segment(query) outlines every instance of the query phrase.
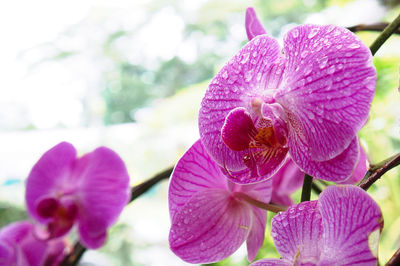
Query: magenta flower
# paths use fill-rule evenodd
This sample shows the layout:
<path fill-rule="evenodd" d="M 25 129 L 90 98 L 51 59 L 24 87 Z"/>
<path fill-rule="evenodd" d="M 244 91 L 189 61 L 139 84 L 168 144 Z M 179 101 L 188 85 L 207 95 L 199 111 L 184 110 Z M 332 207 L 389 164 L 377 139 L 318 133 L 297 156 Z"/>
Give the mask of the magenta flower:
<path fill-rule="evenodd" d="M 59 265 L 59 263 L 63 258 L 63 252 L 66 247 L 65 241 L 60 239 L 45 241 L 37 238 L 34 233 L 34 225 L 27 221 L 20 221 L 8 225 L 0 230 L 0 265 L 32 266 L 36 266 L 45 265 L 49 266 L 54 265 Z"/>
<path fill-rule="evenodd" d="M 294 203 L 290 196 L 293 193 L 301 187 L 303 183 L 304 178 L 304 174 L 292 160 L 289 156 L 284 165 L 280 168 L 276 174 L 272 176 L 273 184 L 272 194 L 271 198 L 271 202 L 281 205 L 288 206 L 292 205 Z M 360 144 L 359 146 L 359 158 L 354 171 L 351 176 L 347 179 L 343 181 L 336 182 L 342 184 L 355 184 L 362 180 L 365 175 L 367 171 L 368 159 L 366 154 L 364 150 Z"/>
<path fill-rule="evenodd" d="M 62 142 L 46 152 L 34 166 L 29 175 L 26 188 L 26 201 L 29 214 L 36 220 L 46 226 L 49 238 L 59 237 L 67 233 L 76 222 L 81 242 L 88 248 L 98 248 L 104 244 L 108 227 L 115 223 L 122 210 L 127 203 L 130 195 L 129 184 L 129 178 L 126 167 L 120 157 L 113 151 L 105 147 L 101 147 L 81 157 L 77 158 L 76 150 L 70 143 Z"/>
<path fill-rule="evenodd" d="M 378 204 L 364 191 L 358 187 L 349 185 L 327 187 L 321 194 L 318 201 L 305 202 L 292 206 L 286 211 L 277 215 L 272 219 L 271 232 L 277 250 L 283 259 L 262 259 L 252 264 L 252 266 L 283 265 L 377 265 L 379 236 L 383 225 L 383 219 Z"/>
<path fill-rule="evenodd" d="M 288 32 L 284 39 L 284 46 L 281 51 L 276 40 L 263 33 L 253 11 L 247 10 L 247 33 L 251 39 L 219 72 L 211 82 L 202 101 L 199 117 L 200 138 L 207 151 L 228 173 L 231 180 L 238 183 L 251 183 L 266 179 L 276 173 L 283 164 L 288 154 L 303 171 L 319 179 L 338 181 L 347 179 L 354 170 L 358 156 L 357 132 L 363 126 L 367 119 L 376 84 L 376 74 L 369 49 L 352 33 L 346 29 L 330 25 L 326 26 L 308 25 L 297 26 Z"/>
<path fill-rule="evenodd" d="M 245 201 L 247 197 L 269 204 L 271 192 L 271 180 L 251 185 L 238 185 L 231 182 L 227 179 L 219 167 L 206 152 L 200 141 L 197 141 L 184 155 L 177 164 L 171 177 L 169 192 L 169 209 L 172 224 L 169 237 L 170 248 L 175 254 L 185 261 L 192 263 L 209 263 L 221 260 L 229 256 L 240 247 L 243 242 L 247 242 L 248 257 L 250 261 L 254 259 L 263 242 L 264 238 L 266 219 L 266 211 L 253 206 Z"/>

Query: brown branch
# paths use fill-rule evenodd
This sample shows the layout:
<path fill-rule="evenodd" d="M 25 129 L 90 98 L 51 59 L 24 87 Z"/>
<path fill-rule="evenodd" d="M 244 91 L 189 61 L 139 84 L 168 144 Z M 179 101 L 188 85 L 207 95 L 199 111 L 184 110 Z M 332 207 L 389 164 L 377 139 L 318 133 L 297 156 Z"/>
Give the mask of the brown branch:
<path fill-rule="evenodd" d="M 390 259 L 385 265 L 388 266 L 393 266 L 400 265 L 400 249 L 398 249 Z"/>
<path fill-rule="evenodd" d="M 368 24 L 361 24 L 349 27 L 347 27 L 347 29 L 353 32 L 367 31 L 378 32 L 382 32 L 389 24 L 390 23 L 386 23 L 380 22 L 382 23 Z M 400 34 L 400 29 L 398 29 L 394 31 L 394 34 Z"/>
<path fill-rule="evenodd" d="M 379 179 L 387 172 L 393 168 L 399 165 L 400 165 L 400 153 L 399 153 L 377 164 L 371 166 L 369 170 L 367 172 L 363 179 L 360 183 L 359 186 L 365 190 L 369 189 L 371 185 L 377 181 Z"/>
<path fill-rule="evenodd" d="M 129 203 L 131 202 L 146 192 L 155 185 L 159 182 L 165 179 L 169 178 L 173 170 L 173 167 L 170 167 L 144 182 L 136 186 L 132 187 L 131 192 L 131 197 Z M 73 266 L 77 265 L 86 250 L 86 248 L 80 242 L 76 242 L 71 253 L 66 256 L 60 264 L 60 265 L 65 266 Z"/>

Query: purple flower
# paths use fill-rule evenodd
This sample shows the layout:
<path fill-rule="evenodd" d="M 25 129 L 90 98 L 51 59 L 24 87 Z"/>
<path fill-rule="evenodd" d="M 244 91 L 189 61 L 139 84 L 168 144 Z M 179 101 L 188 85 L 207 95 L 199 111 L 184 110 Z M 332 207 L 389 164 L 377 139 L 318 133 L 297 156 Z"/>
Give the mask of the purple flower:
<path fill-rule="evenodd" d="M 277 41 L 265 34 L 257 35 L 264 32 L 253 11 L 250 8 L 247 12 L 247 32 L 250 40 L 220 71 L 212 80 L 203 98 L 199 118 L 201 140 L 207 151 L 228 173 L 231 180 L 237 183 L 251 183 L 266 179 L 276 173 L 283 164 L 288 154 L 303 171 L 317 178 L 332 181 L 344 180 L 350 176 L 357 162 L 358 154 L 357 132 L 363 126 L 367 119 L 376 84 L 376 74 L 369 49 L 352 33 L 346 29 L 330 25 L 326 26 L 308 25 L 296 26 L 285 35 L 283 51 L 279 46 Z"/>
<path fill-rule="evenodd" d="M 63 252 L 66 247 L 65 240 L 57 239 L 46 241 L 42 240 L 36 237 L 34 233 L 34 225 L 28 221 L 20 221 L 8 225 L 0 230 L 0 265 L 36 266 L 43 265 L 58 265 L 63 258 Z"/>
<path fill-rule="evenodd" d="M 262 259 L 252 264 L 252 266 L 284 265 L 377 265 L 379 237 L 384 222 L 378 204 L 364 191 L 358 187 L 349 185 L 327 187 L 321 194 L 318 201 L 303 202 L 297 205 L 291 206 L 288 210 L 277 215 L 271 221 L 271 233 L 277 250 L 283 259 Z"/>
<path fill-rule="evenodd" d="M 254 259 L 263 242 L 264 238 L 266 219 L 266 211 L 253 206 L 244 200 L 247 196 L 267 204 L 270 200 L 272 183 L 270 180 L 252 185 L 238 185 L 229 181 L 219 167 L 206 152 L 200 141 L 197 141 L 184 155 L 177 164 L 171 177 L 169 192 L 169 209 L 172 224 L 169 237 L 170 247 L 175 254 L 185 261 L 192 263 L 209 263 L 218 261 L 227 257 L 240 247 L 243 242 L 247 242 L 248 257 L 250 261 Z"/>
<path fill-rule="evenodd" d="M 129 184 L 129 178 L 126 167 L 120 157 L 113 151 L 105 147 L 101 147 L 78 158 L 75 148 L 70 143 L 62 142 L 46 152 L 34 166 L 27 179 L 26 196 L 27 209 L 30 215 L 40 223 L 46 225 L 49 238 L 59 237 L 67 233 L 76 221 L 81 242 L 88 248 L 98 248 L 104 244 L 108 227 L 115 223 L 122 210 L 127 203 L 130 195 Z"/>
<path fill-rule="evenodd" d="M 271 202 L 282 205 L 287 206 L 294 204 L 294 203 L 290 196 L 293 193 L 301 187 L 303 183 L 304 178 L 304 174 L 292 160 L 289 156 L 284 165 L 280 168 L 276 174 L 272 176 L 273 184 L 272 194 L 271 198 Z M 360 144 L 359 147 L 359 153 L 360 155 L 355 169 L 351 176 L 347 179 L 337 183 L 344 184 L 355 184 L 362 180 L 367 171 L 368 159 L 366 154 L 364 150 Z"/>

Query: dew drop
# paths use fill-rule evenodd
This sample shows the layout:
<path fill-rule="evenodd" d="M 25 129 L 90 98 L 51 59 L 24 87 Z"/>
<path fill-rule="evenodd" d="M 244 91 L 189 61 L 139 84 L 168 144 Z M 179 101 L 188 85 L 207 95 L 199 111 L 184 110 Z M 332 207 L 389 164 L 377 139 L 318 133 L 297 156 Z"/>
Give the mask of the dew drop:
<path fill-rule="evenodd" d="M 183 224 L 188 224 L 189 222 L 189 218 L 187 217 L 185 217 L 183 222 L 185 223 Z"/>
<path fill-rule="evenodd" d="M 335 71 L 335 66 L 334 65 L 330 66 L 327 70 L 327 74 L 333 74 Z"/>
<path fill-rule="evenodd" d="M 339 34 L 341 33 L 340 30 L 336 29 L 333 34 L 335 36 L 341 35 Z"/>
<path fill-rule="evenodd" d="M 323 56 L 325 57 L 319 58 L 317 60 L 318 64 L 320 69 L 324 69 L 326 66 L 328 61 L 328 57 L 327 56 Z"/>
<path fill-rule="evenodd" d="M 337 67 L 339 70 L 343 68 L 343 64 L 338 64 Z"/>
<path fill-rule="evenodd" d="M 344 45 L 340 44 L 336 46 L 337 49 L 341 49 L 343 46 Z"/>
<path fill-rule="evenodd" d="M 308 36 L 309 39 L 313 38 L 318 32 L 319 30 L 319 28 L 313 28 L 310 32 Z"/>
<path fill-rule="evenodd" d="M 298 30 L 296 29 L 294 29 L 292 34 L 293 36 L 293 38 L 297 38 L 299 34 Z"/>
<path fill-rule="evenodd" d="M 307 82 L 311 82 L 312 81 L 312 77 L 310 76 L 307 77 Z"/>
<path fill-rule="evenodd" d="M 242 59 L 240 63 L 243 64 L 244 64 L 248 61 L 249 57 L 249 53 L 245 53 L 242 57 Z"/>
<path fill-rule="evenodd" d="M 312 134 L 313 133 L 317 132 L 316 131 L 314 127 L 311 127 Z"/>
<path fill-rule="evenodd" d="M 200 245 L 200 251 L 204 251 L 206 248 L 206 246 L 204 242 L 201 242 Z"/>
<path fill-rule="evenodd" d="M 353 43 L 349 45 L 348 48 L 352 49 L 356 49 L 360 47 L 360 45 L 356 43 Z"/>
<path fill-rule="evenodd" d="M 346 80 L 343 81 L 344 85 L 347 85 L 345 86 L 349 85 L 350 81 L 346 79 Z"/>
<path fill-rule="evenodd" d="M 335 26 L 333 25 L 329 25 L 326 31 L 326 33 L 328 33 L 332 32 L 335 28 Z"/>
<path fill-rule="evenodd" d="M 259 44 L 260 40 L 260 38 L 256 38 L 254 41 L 254 44 L 257 45 Z"/>
<path fill-rule="evenodd" d="M 300 55 L 302 57 L 300 58 L 304 58 L 308 55 L 308 51 L 304 50 L 305 51 L 302 51 Z"/>
<path fill-rule="evenodd" d="M 259 52 L 255 51 L 253 53 L 253 57 L 256 57 L 258 53 Z"/>
<path fill-rule="evenodd" d="M 310 120 L 311 120 L 315 119 L 315 115 L 311 112 L 308 112 L 307 115 Z"/>
<path fill-rule="evenodd" d="M 225 79 L 229 78 L 228 77 L 228 74 L 226 70 L 222 73 L 222 77 Z"/>
<path fill-rule="evenodd" d="M 304 69 L 304 75 L 306 75 L 310 74 L 313 68 L 313 66 L 311 65 L 307 65 Z"/>

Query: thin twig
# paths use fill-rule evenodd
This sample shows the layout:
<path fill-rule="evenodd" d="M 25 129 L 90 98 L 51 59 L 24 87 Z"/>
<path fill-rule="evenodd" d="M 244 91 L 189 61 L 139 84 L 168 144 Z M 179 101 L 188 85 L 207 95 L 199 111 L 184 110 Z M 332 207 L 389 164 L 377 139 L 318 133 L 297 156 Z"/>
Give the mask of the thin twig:
<path fill-rule="evenodd" d="M 132 187 L 131 192 L 131 197 L 129 202 L 131 202 L 146 192 L 155 185 L 159 182 L 165 179 L 169 178 L 173 170 L 173 167 L 170 167 L 144 182 L 136 186 Z M 76 266 L 86 250 L 86 248 L 79 241 L 74 246 L 70 254 L 67 255 L 59 265 L 66 266 Z"/>
<path fill-rule="evenodd" d="M 400 153 L 399 153 L 379 163 L 374 165 L 373 167 L 368 170 L 365 176 L 361 182 L 360 181 L 359 186 L 365 190 L 369 189 L 371 185 L 375 182 L 388 171 L 397 166 L 400 165 Z"/>
<path fill-rule="evenodd" d="M 305 174 L 303 184 L 301 196 L 301 202 L 308 201 L 310 200 L 311 196 L 311 192 L 313 177 L 307 174 Z"/>
<path fill-rule="evenodd" d="M 380 23 L 368 24 L 361 24 L 349 27 L 347 27 L 347 29 L 353 32 L 367 31 L 378 32 L 382 32 L 389 24 L 390 23 L 381 22 Z M 400 29 L 398 29 L 393 32 L 395 34 L 400 34 Z"/>
<path fill-rule="evenodd" d="M 400 13 L 384 30 L 371 45 L 370 48 L 372 55 L 374 55 L 390 36 L 399 28 L 400 24 Z"/>
<path fill-rule="evenodd" d="M 398 249 L 390 259 L 385 265 L 388 266 L 395 266 L 400 265 L 400 249 Z"/>

